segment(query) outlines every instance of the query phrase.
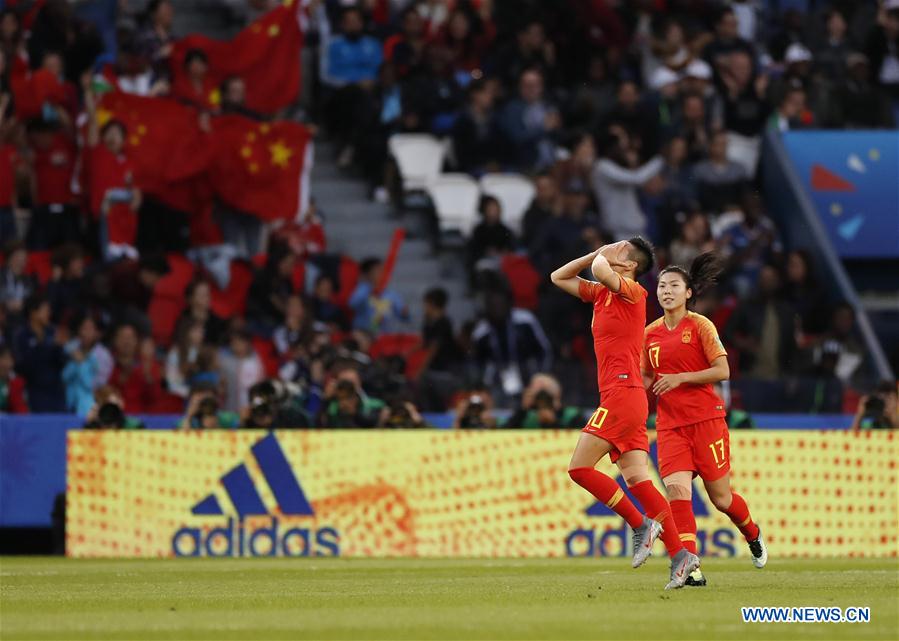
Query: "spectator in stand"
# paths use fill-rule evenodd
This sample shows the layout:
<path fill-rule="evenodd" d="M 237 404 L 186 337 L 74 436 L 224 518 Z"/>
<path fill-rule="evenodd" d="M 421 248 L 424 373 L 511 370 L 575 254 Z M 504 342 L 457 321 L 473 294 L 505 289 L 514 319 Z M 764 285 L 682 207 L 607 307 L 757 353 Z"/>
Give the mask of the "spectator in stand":
<path fill-rule="evenodd" d="M 79 240 L 80 234 L 80 214 L 74 205 L 71 187 L 77 152 L 73 136 L 58 123 L 44 120 L 33 120 L 28 123 L 28 138 L 33 150 L 32 165 L 32 217 L 28 229 L 27 240 L 30 250 L 46 250 L 66 242 Z"/>
<path fill-rule="evenodd" d="M 544 25 L 538 20 L 534 19 L 527 22 L 516 32 L 514 41 L 498 52 L 493 68 L 501 75 L 505 85 L 509 90 L 513 89 L 523 73 L 529 69 L 539 69 L 545 79 L 549 80 L 550 85 L 554 84 L 554 73 L 556 65 L 556 52 L 554 43 L 546 37 Z"/>
<path fill-rule="evenodd" d="M 209 62 L 206 53 L 200 49 L 191 49 L 185 55 L 183 63 L 183 73 L 177 76 L 172 86 L 171 95 L 179 101 L 194 107 L 200 111 L 217 111 L 221 100 L 219 89 L 211 79 L 209 73 Z"/>
<path fill-rule="evenodd" d="M 500 144 L 497 117 L 494 109 L 495 95 L 492 85 L 482 80 L 473 80 L 467 88 L 467 107 L 456 120 L 452 132 L 453 148 L 459 170 L 477 176 L 492 171 L 498 171 L 500 164 Z"/>
<path fill-rule="evenodd" d="M 148 58 L 157 76 L 168 76 L 168 59 L 171 55 L 174 38 L 172 32 L 172 27 L 174 19 L 174 6 L 170 0 L 150 0 L 146 9 L 147 24 L 139 34 L 138 40 L 141 53 Z"/>
<path fill-rule="evenodd" d="M 328 274 L 321 274 L 316 278 L 310 302 L 310 306 L 313 318 L 318 322 L 325 324 L 333 331 L 342 331 L 348 329 L 347 319 L 343 311 L 335 301 L 335 288 L 333 279 Z"/>
<path fill-rule="evenodd" d="M 528 380 L 535 373 L 548 370 L 552 360 L 552 349 L 536 317 L 528 310 L 513 308 L 511 293 L 505 289 L 494 288 L 485 292 L 485 312 L 472 333 L 474 363 L 484 384 L 492 391 L 494 396 L 512 399 L 519 397 L 524 389 L 523 381 Z"/>
<path fill-rule="evenodd" d="M 774 260 L 782 250 L 775 225 L 763 212 L 760 198 L 756 192 L 746 191 L 742 199 L 742 214 L 736 222 L 724 228 L 718 240 L 718 244 L 727 260 L 732 283 L 741 297 L 747 297 L 754 287 L 763 265 Z"/>
<path fill-rule="evenodd" d="M 328 128 L 336 134 L 341 148 L 338 165 L 346 167 L 351 164 L 356 142 L 341 133 L 348 125 L 365 115 L 359 109 L 368 103 L 377 78 L 382 59 L 381 43 L 373 37 L 364 34 L 364 16 L 358 7 L 351 6 L 344 9 L 340 21 L 340 35 L 335 36 L 326 45 L 322 63 L 322 80 L 330 88 Z"/>
<path fill-rule="evenodd" d="M 334 428 L 368 428 L 377 427 L 384 404 L 381 400 L 369 397 L 363 390 L 360 376 L 357 370 L 353 368 L 344 368 L 336 373 L 326 386 L 324 394 L 325 404 L 316 422 L 319 427 Z"/>
<path fill-rule="evenodd" d="M 198 386 L 191 391 L 184 417 L 179 421 L 178 428 L 183 430 L 194 429 L 230 429 L 238 427 L 240 421 L 240 417 L 237 412 L 222 409 L 215 390 L 204 386 Z"/>
<path fill-rule="evenodd" d="M 7 240 L 14 240 L 19 236 L 15 220 L 15 212 L 18 207 L 17 177 L 24 170 L 24 164 L 14 140 L 19 129 L 16 121 L 12 116 L 12 95 L 7 86 L 6 54 L 0 47 L 0 239 Z"/>
<path fill-rule="evenodd" d="M 794 327 L 794 310 L 779 296 L 782 289 L 781 274 L 775 266 L 768 264 L 761 269 L 757 294 L 739 303 L 725 330 L 726 342 L 738 350 L 740 371 L 755 378 L 769 381 L 791 372 L 797 350 Z"/>
<path fill-rule="evenodd" d="M 705 158 L 708 152 L 710 138 L 709 134 L 711 130 L 710 123 L 706 109 L 706 102 L 700 94 L 694 93 L 685 93 L 682 98 L 675 129 L 678 135 L 683 137 L 688 147 L 687 158 L 692 164 Z"/>
<path fill-rule="evenodd" d="M 5 309 L 7 316 L 7 321 L 13 326 L 20 321 L 25 301 L 37 288 L 37 283 L 33 277 L 25 273 L 28 257 L 28 253 L 23 243 L 13 241 L 5 247 L 6 264 L 0 267 L 0 303 Z"/>
<path fill-rule="evenodd" d="M 255 384 L 265 378 L 264 367 L 253 346 L 251 334 L 244 330 L 235 330 L 230 333 L 228 347 L 220 352 L 221 369 L 225 386 L 224 408 L 233 412 L 238 412 L 244 407 L 250 388 Z"/>
<path fill-rule="evenodd" d="M 218 345 L 224 336 L 226 329 L 226 323 L 211 310 L 212 294 L 211 286 L 207 280 L 198 279 L 193 281 L 187 286 L 184 295 L 187 305 L 178 318 L 175 331 L 176 335 L 183 335 L 184 329 L 198 322 L 202 327 L 204 338 L 202 342 L 207 342 Z"/>
<path fill-rule="evenodd" d="M 680 236 L 671 243 L 670 252 L 670 260 L 671 264 L 680 266 L 689 271 L 690 266 L 695 258 L 703 253 L 714 250 L 715 246 L 711 236 L 711 229 L 707 218 L 701 211 L 692 211 L 686 218 L 681 227 Z"/>
<path fill-rule="evenodd" d="M 568 257 L 583 254 L 582 250 L 589 239 L 595 232 L 599 222 L 595 212 L 589 209 L 590 205 L 589 193 L 577 181 L 567 185 L 561 198 L 561 212 L 559 216 L 553 216 L 540 227 L 534 243 L 528 250 L 536 269 L 547 274 L 551 266 Z"/>
<path fill-rule="evenodd" d="M 755 54 L 753 46 L 750 42 L 740 37 L 738 19 L 732 8 L 728 7 L 720 10 L 715 23 L 713 40 L 703 49 L 703 58 L 716 69 L 721 76 L 726 74 L 725 68 L 729 66 L 728 57 L 736 52 L 748 56 L 750 60 L 754 60 Z"/>
<path fill-rule="evenodd" d="M 268 338 L 274 329 L 283 319 L 288 298 L 294 291 L 292 278 L 296 262 L 294 254 L 282 243 L 271 244 L 264 268 L 256 273 L 248 291 L 246 313 L 248 326 L 254 333 Z"/>
<path fill-rule="evenodd" d="M 698 200 L 704 210 L 717 213 L 724 211 L 729 206 L 740 202 L 748 178 L 745 171 L 741 165 L 728 159 L 727 155 L 728 143 L 728 134 L 723 131 L 718 131 L 710 138 L 708 158 L 698 163 L 695 167 L 693 173 Z"/>
<path fill-rule="evenodd" d="M 234 114 L 257 120 L 264 120 L 264 117 L 260 114 L 247 108 L 245 104 L 247 91 L 244 79 L 239 76 L 232 75 L 223 80 L 220 89 L 220 102 L 219 109 L 222 114 Z"/>
<path fill-rule="evenodd" d="M 287 300 L 283 323 L 274 330 L 272 338 L 279 357 L 283 358 L 294 344 L 304 343 L 310 339 L 312 330 L 311 319 L 308 315 L 306 305 L 302 297 L 297 294 L 291 294 Z"/>
<path fill-rule="evenodd" d="M 515 241 L 513 232 L 502 221 L 502 213 L 500 201 L 493 196 L 482 195 L 480 201 L 478 209 L 482 219 L 473 231 L 467 247 L 468 252 L 469 270 L 472 275 L 482 269 L 499 269 L 499 260 L 504 254 L 514 250 Z"/>
<path fill-rule="evenodd" d="M 383 54 L 384 60 L 394 63 L 399 77 L 405 77 L 414 69 L 423 63 L 426 45 L 425 32 L 425 23 L 421 15 L 413 5 L 404 9 L 400 16 L 399 20 L 401 31 L 391 36 L 385 40 Z"/>
<path fill-rule="evenodd" d="M 694 59 L 685 68 L 681 83 L 682 92 L 684 96 L 696 95 L 700 97 L 704 104 L 704 114 L 708 129 L 717 129 L 723 126 L 722 120 L 723 115 L 720 97 L 713 84 L 713 72 L 711 66 L 702 59 Z"/>
<path fill-rule="evenodd" d="M 843 405 L 844 385 L 836 373 L 838 363 L 841 357 L 842 347 L 837 341 L 826 340 L 814 350 L 814 363 L 805 380 L 801 381 L 798 392 L 799 402 L 804 409 L 812 414 L 838 414 L 842 412 Z"/>
<path fill-rule="evenodd" d="M 592 187 L 602 214 L 603 227 L 614 241 L 646 233 L 648 221 L 640 206 L 637 196 L 637 189 L 656 177 L 664 166 L 663 160 L 657 156 L 640 166 L 638 153 L 630 144 L 628 136 L 622 131 L 609 142 L 602 152 L 602 156 L 595 164 L 592 177 Z"/>
<path fill-rule="evenodd" d="M 856 313 L 852 306 L 847 303 L 840 303 L 833 308 L 830 320 L 830 326 L 821 344 L 815 350 L 819 353 L 823 345 L 829 342 L 835 343 L 838 347 L 836 361 L 833 368 L 836 376 L 846 384 L 852 382 L 859 383 L 856 377 L 859 373 L 859 367 L 864 359 L 865 349 L 856 337 Z"/>
<path fill-rule="evenodd" d="M 610 75 L 606 56 L 599 52 L 593 52 L 588 63 L 587 79 L 586 83 L 578 87 L 573 97 L 571 110 L 565 120 L 572 126 L 588 131 L 595 131 L 599 129 L 602 122 L 606 119 L 616 100 L 616 86 Z"/>
<path fill-rule="evenodd" d="M 107 383 L 114 367 L 113 359 L 108 349 L 100 342 L 101 334 L 95 319 L 87 314 L 76 326 L 77 335 L 64 347 L 69 359 L 62 372 L 62 377 L 65 384 L 66 402 L 67 408 L 81 417 L 86 416 L 94 403 L 94 391 Z"/>
<path fill-rule="evenodd" d="M 663 149 L 664 166 L 659 174 L 660 190 L 653 198 L 648 193 L 644 193 L 644 202 L 655 211 L 657 234 L 665 244 L 678 234 L 684 211 L 692 211 L 695 206 L 695 189 L 692 168 L 688 163 L 688 147 L 685 138 L 677 136 L 670 139 Z"/>
<path fill-rule="evenodd" d="M 802 88 L 795 87 L 789 89 L 775 111 L 771 115 L 769 127 L 776 131 L 782 132 L 808 125 L 811 116 L 806 107 L 806 93 Z"/>
<path fill-rule="evenodd" d="M 130 259 L 119 260 L 107 271 L 111 296 L 108 304 L 114 305 L 114 311 L 117 318 L 135 324 L 142 333 L 149 335 L 151 324 L 146 314 L 156 285 L 170 270 L 168 262 L 162 254 L 147 254 L 138 260 Z"/>
<path fill-rule="evenodd" d="M 770 104 L 779 105 L 789 90 L 794 89 L 803 89 L 810 98 L 810 103 L 817 106 L 819 95 L 818 84 L 812 75 L 813 59 L 811 51 L 804 44 L 794 43 L 787 49 L 784 60 L 786 66 L 783 73 L 778 77 L 770 81 L 767 91 L 767 99 Z"/>
<path fill-rule="evenodd" d="M 505 422 L 504 427 L 529 429 L 580 428 L 584 426 L 586 418 L 579 408 L 562 405 L 562 390 L 558 380 L 549 374 L 539 373 L 533 376 L 523 394 L 520 406 Z"/>
<path fill-rule="evenodd" d="M 815 69 L 831 86 L 841 84 L 845 79 L 847 67 L 847 57 L 853 50 L 848 33 L 848 24 L 845 16 L 837 7 L 828 10 L 825 15 L 825 33 L 818 38 L 818 43 L 814 50 Z"/>
<path fill-rule="evenodd" d="M 63 346 L 68 337 L 64 326 L 58 332 L 51 326 L 51 308 L 46 298 L 38 294 L 33 294 L 26 299 L 23 311 L 26 324 L 15 336 L 13 347 L 17 370 L 25 378 L 28 403 L 33 413 L 61 413 L 65 411 L 65 394 L 61 374 L 67 359 Z"/>
<path fill-rule="evenodd" d="M 190 391 L 189 383 L 196 370 L 197 359 L 205 341 L 205 334 L 204 325 L 201 321 L 190 319 L 179 321 L 175 334 L 175 340 L 166 357 L 165 370 L 165 378 L 168 391 L 173 394 L 186 398 Z"/>
<path fill-rule="evenodd" d="M 113 333 L 112 347 L 114 366 L 108 382 L 121 392 L 125 411 L 132 414 L 143 414 L 152 412 L 161 392 L 161 377 L 153 349 L 152 340 L 142 339 L 135 325 L 125 323 L 118 326 Z"/>
<path fill-rule="evenodd" d="M 437 372 L 446 373 L 454 370 L 459 361 L 459 349 L 454 334 L 451 320 L 448 316 L 446 310 L 448 299 L 447 291 L 439 287 L 428 290 L 425 294 L 423 300 L 424 321 L 422 332 L 422 344 L 427 353 L 426 357 L 422 365 L 422 372 Z"/>
<path fill-rule="evenodd" d="M 89 179 L 88 188 L 94 233 L 91 234 L 108 261 L 122 256 L 136 258 L 137 214 L 142 201 L 142 194 L 135 184 L 133 166 L 126 152 L 125 145 L 127 130 L 122 122 L 114 119 L 102 124 L 98 122 L 95 97 L 86 76 L 83 84 L 85 105 L 88 116 L 87 148 L 85 158 Z"/>
<path fill-rule="evenodd" d="M 438 136 L 449 135 L 464 101 L 463 89 L 453 71 L 452 62 L 452 53 L 446 48 L 432 43 L 426 50 L 426 63 L 404 81 L 403 89 L 406 100 L 405 108 L 408 113 L 405 119 L 405 126 L 408 131 L 429 131 Z"/>
<path fill-rule="evenodd" d="M 507 103 L 500 116 L 499 125 L 509 153 L 507 161 L 510 166 L 523 171 L 531 171 L 545 169 L 553 163 L 555 150 L 554 137 L 562 125 L 559 111 L 544 97 L 544 81 L 542 72 L 537 69 L 528 69 L 522 72 L 518 86 L 518 96 Z"/>
<path fill-rule="evenodd" d="M 765 96 L 768 81 L 766 75 L 756 75 L 752 56 L 744 51 L 738 50 L 729 54 L 718 67 L 719 90 L 722 95 L 723 119 L 725 130 L 751 139 L 757 136 L 762 127 L 768 112 L 768 106 Z"/>
<path fill-rule="evenodd" d="M 812 267 L 811 257 L 806 250 L 794 250 L 788 254 L 786 264 L 786 275 L 785 298 L 794 308 L 799 319 L 801 332 L 805 335 L 817 336 L 823 333 L 826 329 L 827 309 L 827 301 L 815 277 Z"/>
<path fill-rule="evenodd" d="M 571 136 L 570 142 L 567 147 L 568 157 L 555 163 L 552 169 L 552 173 L 561 189 L 565 193 L 581 192 L 585 193 L 589 191 L 592 172 L 597 156 L 595 140 L 591 134 L 584 132 L 577 132 Z"/>
<path fill-rule="evenodd" d="M 860 53 L 850 53 L 847 58 L 848 73 L 845 82 L 833 92 L 827 125 L 834 127 L 852 129 L 889 128 L 896 126 L 889 100 L 881 88 L 871 81 L 871 69 L 867 57 Z"/>
<path fill-rule="evenodd" d="M 0 344 L 0 413 L 11 414 L 25 414 L 29 412 L 26 396 L 26 381 L 14 372 L 14 361 L 12 353 L 8 346 Z"/>
<path fill-rule="evenodd" d="M 550 172 L 544 172 L 537 175 L 534 180 L 535 196 L 529 207 L 524 214 L 522 222 L 522 245 L 526 248 L 532 248 L 538 239 L 538 235 L 542 226 L 551 219 L 562 215 L 562 201 L 557 181 Z"/>
<path fill-rule="evenodd" d="M 67 317 L 77 310 L 82 305 L 82 296 L 85 285 L 85 260 L 82 248 L 75 244 L 68 244 L 60 247 L 53 253 L 52 262 L 53 267 L 51 278 L 47 286 L 47 295 L 50 302 L 54 320 L 58 321 Z"/>
<path fill-rule="evenodd" d="M 894 115 L 899 111 L 899 54 L 899 3 L 894 0 L 886 0 L 881 6 L 877 19 L 877 24 L 872 28 L 865 45 L 865 52 L 871 65 L 876 81 L 892 100 Z"/>
<path fill-rule="evenodd" d="M 600 132 L 607 132 L 611 130 L 624 132 L 629 138 L 642 141 L 642 153 L 652 156 L 658 148 L 657 119 L 658 114 L 653 112 L 646 102 L 642 100 L 639 86 L 632 80 L 624 80 L 618 84 L 615 105 L 600 128 Z M 605 153 L 605 148 L 610 142 L 601 135 L 598 139 L 600 153 Z"/>
<path fill-rule="evenodd" d="M 456 8 L 434 38 L 434 44 L 447 49 L 451 55 L 451 67 L 457 76 L 465 79 L 464 85 L 471 77 L 470 73 L 481 70 L 483 60 L 495 36 L 496 31 L 490 16 L 490 2 L 482 2 L 481 7 L 482 11 L 480 15 L 464 8 Z"/>
<path fill-rule="evenodd" d="M 398 323 L 408 320 L 408 311 L 399 294 L 387 287 L 378 293 L 376 289 L 382 280 L 383 264 L 379 258 L 367 258 L 360 264 L 360 281 L 349 299 L 348 304 L 354 315 L 353 328 L 369 332 L 376 336 L 382 333 L 392 333 L 396 331 Z"/>
<path fill-rule="evenodd" d="M 200 386 L 215 390 L 220 397 L 225 393 L 225 383 L 219 361 L 220 349 L 214 345 L 202 344 L 199 348 L 195 361 L 188 371 L 187 385 L 191 389 Z"/>

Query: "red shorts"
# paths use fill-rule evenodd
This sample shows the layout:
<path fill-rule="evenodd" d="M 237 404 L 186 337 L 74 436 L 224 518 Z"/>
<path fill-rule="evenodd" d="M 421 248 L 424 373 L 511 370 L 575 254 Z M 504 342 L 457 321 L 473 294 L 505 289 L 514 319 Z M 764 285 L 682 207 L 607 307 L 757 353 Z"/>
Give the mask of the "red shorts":
<path fill-rule="evenodd" d="M 729 432 L 724 418 L 715 418 L 691 425 L 659 430 L 657 434 L 659 466 L 662 478 L 679 471 L 691 471 L 706 481 L 714 481 L 722 477 L 730 471 Z"/>
<path fill-rule="evenodd" d="M 616 462 L 622 453 L 633 450 L 649 451 L 649 446 L 646 427 L 648 413 L 648 402 L 645 390 L 641 387 L 616 387 L 603 392 L 601 405 L 590 418 L 587 425 L 582 431 L 610 442 L 613 447 L 610 453 L 611 462 Z"/>

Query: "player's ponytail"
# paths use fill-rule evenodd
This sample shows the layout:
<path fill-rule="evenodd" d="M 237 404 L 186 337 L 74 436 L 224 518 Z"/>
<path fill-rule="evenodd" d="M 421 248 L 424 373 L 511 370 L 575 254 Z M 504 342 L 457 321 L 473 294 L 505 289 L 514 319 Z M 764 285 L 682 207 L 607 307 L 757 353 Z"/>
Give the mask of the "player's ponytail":
<path fill-rule="evenodd" d="M 718 277 L 723 269 L 720 259 L 715 252 L 705 252 L 694 259 L 689 271 L 682 267 L 675 265 L 670 265 L 661 270 L 659 276 L 669 273 L 677 273 L 682 277 L 687 288 L 692 290 L 692 298 L 687 302 L 695 301 L 698 296 L 716 283 Z"/>
<path fill-rule="evenodd" d="M 720 259 L 716 253 L 712 252 L 705 252 L 694 259 L 689 272 L 689 280 L 687 284 L 693 291 L 693 298 L 695 298 L 717 282 L 718 277 L 722 271 L 722 264 Z"/>

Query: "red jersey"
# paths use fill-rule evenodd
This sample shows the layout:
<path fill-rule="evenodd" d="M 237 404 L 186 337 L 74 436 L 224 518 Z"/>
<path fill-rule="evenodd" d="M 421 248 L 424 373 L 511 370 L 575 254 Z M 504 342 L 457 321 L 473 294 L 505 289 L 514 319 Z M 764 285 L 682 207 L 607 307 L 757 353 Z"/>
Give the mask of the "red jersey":
<path fill-rule="evenodd" d="M 133 166 L 127 156 L 113 154 L 103 143 L 89 149 L 89 178 L 90 208 L 95 219 L 99 219 L 104 198 L 110 190 L 135 190 Z M 110 203 L 107 215 L 108 243 L 134 245 L 137 231 L 137 214 L 131 208 L 130 203 L 122 202 Z"/>
<path fill-rule="evenodd" d="M 704 316 L 689 311 L 674 329 L 668 330 L 663 316 L 646 327 L 645 332 L 643 359 L 644 370 L 654 370 L 656 374 L 670 374 L 699 371 L 709 368 L 715 359 L 727 355 L 714 324 Z M 661 430 L 690 425 L 725 416 L 726 412 L 723 401 L 716 395 L 711 384 L 696 385 L 684 384 L 658 397 L 657 429 Z"/>
<path fill-rule="evenodd" d="M 598 373 L 598 384 L 600 393 L 615 387 L 643 387 L 640 368 L 643 334 L 646 318 L 646 290 L 636 282 L 621 276 L 620 292 L 613 292 L 603 285 L 595 282 L 582 280 L 579 286 L 579 295 L 584 302 L 593 302 L 593 315 L 591 323 Z"/>
<path fill-rule="evenodd" d="M 13 198 L 15 191 L 15 172 L 18 161 L 18 156 L 16 148 L 10 144 L 0 145 L 0 207 L 5 208 L 11 207 L 13 203 Z"/>
<path fill-rule="evenodd" d="M 69 204 L 73 197 L 71 188 L 76 156 L 76 147 L 74 141 L 63 134 L 57 132 L 48 148 L 35 150 L 34 159 L 34 170 L 36 178 L 36 200 L 39 205 Z"/>

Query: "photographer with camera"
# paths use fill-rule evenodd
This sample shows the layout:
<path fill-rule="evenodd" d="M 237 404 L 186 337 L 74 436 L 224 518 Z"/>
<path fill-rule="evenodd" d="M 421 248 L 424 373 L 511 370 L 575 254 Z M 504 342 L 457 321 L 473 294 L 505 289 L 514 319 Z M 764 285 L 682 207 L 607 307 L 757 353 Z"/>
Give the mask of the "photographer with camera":
<path fill-rule="evenodd" d="M 419 428 L 428 427 L 418 410 L 412 402 L 401 395 L 399 395 L 388 403 L 381 411 L 378 427 L 387 428 Z"/>
<path fill-rule="evenodd" d="M 98 388 L 94 393 L 95 403 L 86 415 L 84 429 L 143 429 L 144 425 L 140 420 L 126 415 L 124 411 L 124 400 L 120 392 L 114 387 L 110 385 L 105 385 Z"/>
<path fill-rule="evenodd" d="M 467 429 L 488 429 L 497 427 L 496 417 L 492 414 L 493 401 L 488 391 L 484 389 L 472 389 L 457 405 L 453 427 Z"/>
<path fill-rule="evenodd" d="M 328 428 L 362 428 L 377 427 L 384 404 L 381 400 L 369 397 L 363 390 L 360 377 L 358 371 L 353 368 L 346 368 L 337 372 L 335 376 L 326 384 L 324 406 L 318 418 L 317 426 Z"/>
<path fill-rule="evenodd" d="M 281 429 L 304 428 L 310 427 L 311 423 L 307 414 L 302 408 L 303 396 L 302 390 L 298 384 L 286 383 L 276 379 L 270 379 L 254 384 L 249 391 L 249 406 L 245 417 L 241 424 L 241 428 L 272 429 Z"/>
<path fill-rule="evenodd" d="M 899 427 L 899 388 L 895 382 L 884 381 L 878 386 L 873 394 L 864 396 L 860 400 L 857 412 L 854 418 L 851 428 L 853 432 L 872 429 L 893 429 Z"/>
<path fill-rule="evenodd" d="M 229 429 L 238 427 L 240 421 L 237 413 L 220 409 L 221 405 L 215 391 L 215 387 L 208 384 L 202 384 L 194 387 L 191 391 L 185 415 L 178 423 L 178 428 L 183 430 L 196 429 Z"/>
<path fill-rule="evenodd" d="M 532 429 L 543 428 L 582 428 L 587 419 L 577 407 L 563 406 L 561 400 L 562 391 L 561 386 L 557 379 L 549 374 L 539 373 L 533 376 L 528 386 L 523 393 L 521 405 L 509 419 L 504 423 L 504 427 Z"/>

